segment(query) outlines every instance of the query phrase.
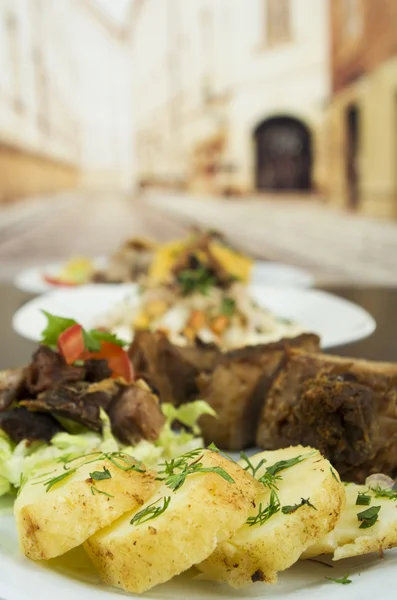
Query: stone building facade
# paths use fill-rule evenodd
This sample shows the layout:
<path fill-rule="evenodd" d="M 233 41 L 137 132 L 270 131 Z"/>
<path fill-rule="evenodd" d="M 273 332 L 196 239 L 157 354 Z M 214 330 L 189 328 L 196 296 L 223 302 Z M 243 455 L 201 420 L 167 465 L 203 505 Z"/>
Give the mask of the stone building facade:
<path fill-rule="evenodd" d="M 326 148 L 324 132 L 324 111 L 330 99 L 329 40 L 329 0 L 188 0 L 145 0 L 135 25 L 133 54 L 134 58 L 138 173 L 141 182 L 162 185 L 179 185 L 199 192 L 246 193 L 256 190 L 283 191 L 325 192 L 327 188 Z"/>

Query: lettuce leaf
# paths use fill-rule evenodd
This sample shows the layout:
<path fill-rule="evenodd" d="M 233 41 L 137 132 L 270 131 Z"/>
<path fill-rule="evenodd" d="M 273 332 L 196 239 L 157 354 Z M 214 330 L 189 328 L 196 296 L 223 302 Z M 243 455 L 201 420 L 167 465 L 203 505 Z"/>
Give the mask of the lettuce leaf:
<path fill-rule="evenodd" d="M 189 451 L 203 446 L 203 439 L 198 436 L 199 430 L 196 422 L 202 414 L 215 414 L 211 407 L 205 402 L 200 400 L 177 408 L 168 404 L 160 405 L 167 420 L 158 439 L 153 443 L 143 440 L 134 446 L 125 446 L 119 443 L 112 433 L 110 421 L 106 413 L 101 410 L 102 434 L 87 432 L 76 434 L 62 432 L 55 435 L 49 444 L 38 442 L 33 444 L 22 441 L 17 445 L 12 442 L 5 433 L 0 430 L 0 497 L 11 492 L 15 493 L 20 486 L 22 481 L 28 478 L 57 459 L 70 459 L 95 450 L 106 452 L 122 451 L 127 453 L 146 464 L 149 468 L 156 468 L 163 460 L 173 458 Z M 176 420 L 192 429 L 193 433 L 182 431 L 173 431 L 172 424 Z"/>

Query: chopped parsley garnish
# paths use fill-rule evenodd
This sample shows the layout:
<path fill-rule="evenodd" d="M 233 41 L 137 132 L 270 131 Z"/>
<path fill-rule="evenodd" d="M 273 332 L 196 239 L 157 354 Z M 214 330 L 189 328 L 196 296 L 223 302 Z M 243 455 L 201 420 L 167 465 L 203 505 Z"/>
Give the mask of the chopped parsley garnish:
<path fill-rule="evenodd" d="M 397 490 L 390 489 L 384 489 L 379 486 L 375 487 L 377 488 L 371 488 L 371 489 L 375 494 L 375 498 L 383 498 L 393 500 L 397 500 Z"/>
<path fill-rule="evenodd" d="M 221 308 L 221 313 L 226 316 L 232 316 L 235 311 L 236 303 L 234 299 L 228 297 L 224 297 L 222 301 Z"/>
<path fill-rule="evenodd" d="M 198 450 L 193 450 L 178 458 L 169 460 L 161 464 L 165 468 L 161 471 L 159 471 L 159 475 L 165 475 L 162 477 L 158 477 L 159 480 L 163 480 L 167 486 L 175 492 L 182 487 L 189 475 L 200 473 L 213 473 L 217 474 L 230 483 L 234 483 L 234 481 L 230 475 L 221 467 L 204 467 L 201 462 L 202 454 L 201 455 L 202 449 Z M 193 458 L 193 462 L 188 462 Z"/>
<path fill-rule="evenodd" d="M 369 506 L 371 502 L 371 496 L 369 495 L 365 492 L 358 492 L 357 498 L 356 501 L 356 505 L 358 505 Z"/>
<path fill-rule="evenodd" d="M 357 518 L 361 523 L 359 528 L 364 529 L 370 528 L 375 524 L 378 519 L 378 514 L 382 506 L 373 506 L 357 514 Z"/>
<path fill-rule="evenodd" d="M 215 278 L 211 272 L 204 266 L 200 266 L 195 269 L 186 269 L 177 274 L 177 280 L 181 286 L 183 295 L 188 295 L 195 292 L 199 292 L 204 295 L 208 294 L 209 289 L 215 285 Z"/>
<path fill-rule="evenodd" d="M 315 506 L 310 502 L 310 499 L 306 499 L 302 498 L 300 503 L 294 505 L 288 506 L 290 505 L 283 506 L 281 510 L 283 514 L 291 514 L 298 510 L 300 508 L 306 505 L 314 509 L 315 510 L 317 510 Z"/>
<path fill-rule="evenodd" d="M 110 471 L 105 467 L 103 467 L 103 471 L 93 471 L 95 472 L 89 474 L 91 478 L 92 479 L 98 481 L 109 479 L 112 477 Z"/>
<path fill-rule="evenodd" d="M 332 582 L 344 585 L 352 583 L 352 580 L 348 578 L 351 576 L 348 574 L 341 578 L 336 578 L 326 577 L 326 579 L 332 581 Z"/>
<path fill-rule="evenodd" d="M 261 527 L 265 523 L 275 514 L 280 511 L 280 503 L 276 493 L 272 489 L 270 496 L 269 504 L 264 507 L 260 502 L 257 515 L 249 517 L 245 523 L 250 527 L 254 526 L 259 524 Z"/>
<path fill-rule="evenodd" d="M 144 509 L 135 514 L 133 518 L 131 519 L 130 524 L 141 524 L 157 517 L 161 514 L 165 512 L 168 507 L 170 503 L 171 498 L 168 496 L 155 501 L 149 505 Z M 163 500 L 162 506 L 154 506 L 162 500 Z"/>
<path fill-rule="evenodd" d="M 41 343 L 56 349 L 59 336 L 65 331 L 74 325 L 78 324 L 75 320 L 54 315 L 51 314 L 44 310 L 41 312 L 47 317 L 47 325 L 40 336 L 42 336 Z M 108 342 L 122 347 L 128 344 L 110 332 L 93 329 L 88 331 L 83 328 L 83 337 L 86 350 L 90 352 L 98 352 L 101 347 L 101 342 Z"/>

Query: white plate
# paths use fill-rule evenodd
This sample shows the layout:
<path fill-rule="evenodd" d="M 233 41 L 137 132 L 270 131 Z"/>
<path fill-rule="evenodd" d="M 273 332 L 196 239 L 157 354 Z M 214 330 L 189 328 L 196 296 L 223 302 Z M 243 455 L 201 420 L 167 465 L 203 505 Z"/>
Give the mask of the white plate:
<path fill-rule="evenodd" d="M 306 288 L 314 285 L 314 277 L 307 271 L 297 267 L 276 262 L 256 261 L 254 264 L 252 275 L 252 282 L 254 285 L 258 283 L 277 286 L 300 287 Z"/>
<path fill-rule="evenodd" d="M 313 285 L 314 279 L 308 272 L 299 268 L 275 262 L 256 261 L 253 268 L 252 279 L 253 284 L 262 283 L 273 285 L 284 285 L 294 287 L 309 287 Z M 59 286 L 51 285 L 44 280 L 45 275 L 56 277 L 64 265 L 64 263 L 51 263 L 26 269 L 17 274 L 14 280 L 15 286 L 20 289 L 29 293 L 40 294 L 59 288 Z M 102 257 L 94 260 L 94 264 L 99 268 L 105 268 L 107 260 Z"/>
<path fill-rule="evenodd" d="M 258 583 L 242 590 L 234 590 L 223 585 L 197 580 L 192 572 L 182 575 L 139 596 L 132 594 L 125 594 L 100 584 L 98 578 L 83 551 L 79 549 L 69 554 L 69 558 L 78 566 L 73 569 L 62 560 L 51 561 L 51 567 L 25 559 L 20 552 L 14 520 L 9 510 L 9 514 L 0 515 L 0 600 L 70 600 L 71 598 L 89 600 L 116 600 L 122 598 L 154 600 L 216 600 L 224 599 L 239 600 L 254 598 L 265 600 L 332 600 L 336 597 L 340 600 L 385 600 L 395 597 L 395 575 L 397 568 L 397 550 L 386 552 L 383 560 L 377 555 L 371 555 L 334 563 L 333 568 L 311 561 L 303 561 L 281 574 L 277 585 L 269 585 Z M 338 585 L 326 579 L 326 577 L 339 578 L 344 576 L 349 572 L 352 583 L 348 585 Z"/>
<path fill-rule="evenodd" d="M 57 277 L 65 264 L 64 262 L 56 262 L 54 263 L 49 263 L 29 268 L 18 273 L 14 279 L 14 285 L 19 289 L 26 292 L 36 294 L 42 294 L 55 289 L 59 289 L 59 287 L 46 282 L 44 276 Z M 108 260 L 104 257 L 100 257 L 93 259 L 93 261 L 96 268 L 105 268 Z"/>
<path fill-rule="evenodd" d="M 297 321 L 308 331 L 316 333 L 321 337 L 323 349 L 351 342 L 368 336 L 375 330 L 376 324 L 373 318 L 361 307 L 341 298 L 319 290 L 278 287 L 273 287 L 258 284 L 251 286 L 251 293 L 258 303 L 268 308 L 279 316 Z M 126 297 L 136 294 L 136 286 L 132 284 L 117 285 L 105 284 L 99 284 L 70 289 L 59 289 L 32 300 L 19 309 L 13 317 L 13 328 L 22 336 L 35 341 L 40 339 L 46 320 L 41 310 L 45 310 L 56 315 L 73 318 L 86 327 L 90 327 L 97 323 L 98 317 L 105 313 Z"/>

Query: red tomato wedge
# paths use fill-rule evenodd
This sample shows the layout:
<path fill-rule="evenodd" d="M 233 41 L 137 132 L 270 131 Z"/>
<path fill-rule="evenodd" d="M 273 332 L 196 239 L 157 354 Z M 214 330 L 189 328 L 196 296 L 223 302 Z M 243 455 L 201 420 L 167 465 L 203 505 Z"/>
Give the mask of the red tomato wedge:
<path fill-rule="evenodd" d="M 134 378 L 134 370 L 130 359 L 126 351 L 121 347 L 110 342 L 103 341 L 101 344 L 101 348 L 99 352 L 89 354 L 89 358 L 96 359 L 103 359 L 107 360 L 108 365 L 112 372 L 112 377 L 115 378 L 120 377 L 124 378 L 126 382 L 131 382 Z"/>
<path fill-rule="evenodd" d="M 80 359 L 85 350 L 82 325 L 76 324 L 68 328 L 59 336 L 57 344 L 59 352 L 62 354 L 67 364 L 71 364 Z"/>
<path fill-rule="evenodd" d="M 47 275 L 43 275 L 43 278 L 45 282 L 51 285 L 55 286 L 70 287 L 74 287 L 78 285 L 77 283 L 64 281 L 59 279 L 58 278 Z"/>

